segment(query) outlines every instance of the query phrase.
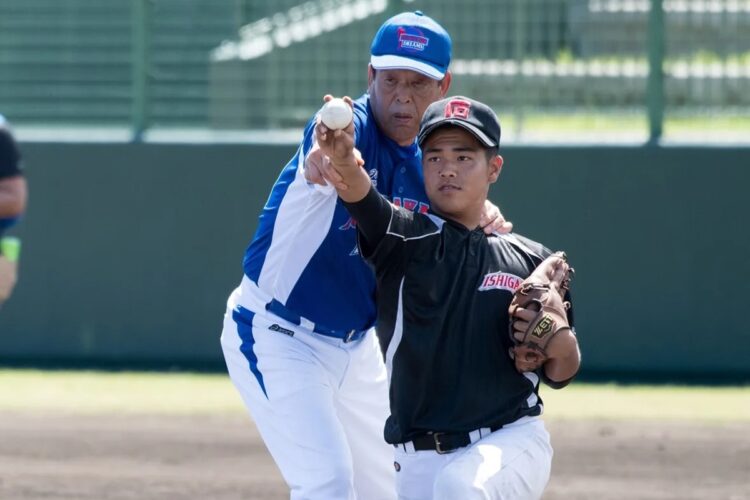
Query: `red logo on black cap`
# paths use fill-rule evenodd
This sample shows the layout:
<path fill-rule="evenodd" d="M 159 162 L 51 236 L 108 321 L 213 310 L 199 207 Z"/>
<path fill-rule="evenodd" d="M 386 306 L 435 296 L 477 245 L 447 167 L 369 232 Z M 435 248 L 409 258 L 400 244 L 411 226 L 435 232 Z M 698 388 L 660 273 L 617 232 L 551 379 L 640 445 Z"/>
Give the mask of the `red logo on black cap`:
<path fill-rule="evenodd" d="M 446 104 L 444 111 L 444 118 L 453 118 L 468 119 L 471 103 L 467 101 L 459 99 L 453 99 Z"/>

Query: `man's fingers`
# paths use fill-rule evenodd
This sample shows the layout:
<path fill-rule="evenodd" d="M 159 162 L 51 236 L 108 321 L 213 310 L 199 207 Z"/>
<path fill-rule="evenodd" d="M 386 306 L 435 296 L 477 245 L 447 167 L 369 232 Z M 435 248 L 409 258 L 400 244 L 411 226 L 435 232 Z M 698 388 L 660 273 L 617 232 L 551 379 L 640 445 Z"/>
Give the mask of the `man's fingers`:
<path fill-rule="evenodd" d="M 483 225 L 482 226 L 484 233 L 490 235 L 488 234 L 492 234 L 495 230 L 493 225 L 496 219 L 495 219 Z"/>
<path fill-rule="evenodd" d="M 497 216 L 482 226 L 485 234 L 491 234 L 495 233 L 506 234 L 512 232 L 513 227 L 513 223 L 504 219 L 501 214 Z"/>
<path fill-rule="evenodd" d="M 329 131 L 328 127 L 323 124 L 318 116 L 317 123 L 315 129 L 316 136 L 319 143 L 325 143 L 327 140 L 327 135 Z"/>
<path fill-rule="evenodd" d="M 304 171 L 304 175 L 307 182 L 315 184 L 325 185 L 325 182 L 316 165 L 308 164 Z"/>
<path fill-rule="evenodd" d="M 343 182 L 343 178 L 335 168 L 328 163 L 330 162 L 326 162 L 325 166 L 321 172 L 322 176 L 330 183 L 334 185 L 338 184 Z"/>
<path fill-rule="evenodd" d="M 491 234 L 495 232 L 502 234 L 509 233 L 512 229 L 512 223 L 506 221 L 498 206 L 497 206 L 488 200 L 485 201 L 480 219 L 480 225 L 486 234 Z"/>
<path fill-rule="evenodd" d="M 480 217 L 480 224 L 482 227 L 486 227 L 492 224 L 498 217 L 502 217 L 498 207 L 487 200 L 486 199 L 484 206 L 483 211 Z"/>
<path fill-rule="evenodd" d="M 344 191 L 348 190 L 349 186 L 346 184 L 342 182 L 336 182 L 338 183 L 333 183 L 334 186 L 337 190 Z"/>
<path fill-rule="evenodd" d="M 333 185 L 336 189 L 346 190 L 350 187 L 344 183 L 344 178 L 335 167 L 331 164 L 330 160 L 326 155 L 322 159 L 320 166 L 320 173 L 325 180 L 327 184 Z"/>
<path fill-rule="evenodd" d="M 315 144 L 305 160 L 304 171 L 305 178 L 308 182 L 325 186 L 326 184 L 321 171 L 320 164 L 326 159 L 319 147 L 318 143 Z"/>

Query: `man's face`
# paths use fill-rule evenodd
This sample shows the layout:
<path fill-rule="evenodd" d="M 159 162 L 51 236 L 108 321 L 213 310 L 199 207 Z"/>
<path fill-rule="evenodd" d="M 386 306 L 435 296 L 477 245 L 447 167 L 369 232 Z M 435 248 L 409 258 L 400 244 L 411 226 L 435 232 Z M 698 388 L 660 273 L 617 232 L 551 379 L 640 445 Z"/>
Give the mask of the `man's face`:
<path fill-rule="evenodd" d="M 489 185 L 497 180 L 503 163 L 502 157 L 496 155 L 489 158 L 484 148 L 474 136 L 464 129 L 456 126 L 446 125 L 431 133 L 422 144 L 422 161 L 426 192 L 432 206 L 437 212 L 474 229 L 478 223 L 488 193 Z"/>
<path fill-rule="evenodd" d="M 407 70 L 375 70 L 370 66 L 368 91 L 370 95 L 372 108 L 379 127 L 390 138 L 402 146 L 410 145 L 417 136 L 421 119 L 424 112 L 429 105 L 445 96 L 450 84 L 450 74 L 446 73 L 445 78 L 440 81 L 432 79 L 415 71 Z"/>

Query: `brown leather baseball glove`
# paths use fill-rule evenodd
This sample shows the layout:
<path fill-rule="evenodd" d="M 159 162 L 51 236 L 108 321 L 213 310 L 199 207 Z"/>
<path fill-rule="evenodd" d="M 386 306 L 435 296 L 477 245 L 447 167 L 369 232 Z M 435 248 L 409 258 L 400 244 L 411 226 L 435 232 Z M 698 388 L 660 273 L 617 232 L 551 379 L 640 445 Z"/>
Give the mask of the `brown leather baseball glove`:
<path fill-rule="evenodd" d="M 556 252 L 544 260 L 521 285 L 515 293 L 509 308 L 510 320 L 510 336 L 514 346 L 509 350 L 518 372 L 532 371 L 541 367 L 548 358 L 546 348 L 553 337 L 560 332 L 571 329 L 566 315 L 571 303 L 563 300 L 575 270 L 569 266 L 565 252 Z"/>

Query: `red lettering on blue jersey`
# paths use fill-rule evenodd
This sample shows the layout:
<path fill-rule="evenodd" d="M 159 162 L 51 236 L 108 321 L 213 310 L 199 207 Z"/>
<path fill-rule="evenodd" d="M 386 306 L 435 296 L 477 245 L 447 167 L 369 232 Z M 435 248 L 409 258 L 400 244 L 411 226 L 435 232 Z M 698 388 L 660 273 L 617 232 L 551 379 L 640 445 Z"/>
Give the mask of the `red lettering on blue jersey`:
<path fill-rule="evenodd" d="M 429 204 L 406 198 L 394 197 L 392 203 L 397 207 L 403 207 L 411 211 L 416 211 L 422 214 L 427 214 L 429 211 Z M 350 217 L 343 225 L 338 227 L 339 230 L 344 231 L 357 228 L 357 222 L 354 218 Z"/>
<path fill-rule="evenodd" d="M 407 198 L 403 198 L 403 207 L 407 209 L 408 210 L 413 212 L 418 205 L 419 201 Z"/>
<path fill-rule="evenodd" d="M 429 210 L 429 204 L 408 198 L 394 197 L 392 203 L 397 207 L 403 207 L 411 211 L 416 211 L 422 214 L 427 214 Z"/>
<path fill-rule="evenodd" d="M 355 219 L 351 217 L 349 217 L 345 224 L 341 225 L 338 229 L 342 231 L 345 231 L 351 229 L 356 229 L 357 223 Z"/>

